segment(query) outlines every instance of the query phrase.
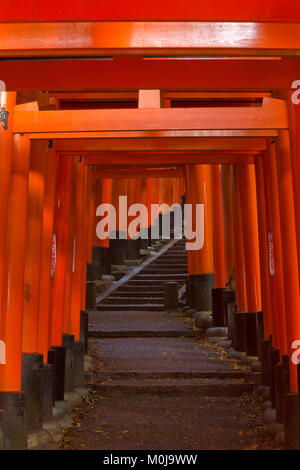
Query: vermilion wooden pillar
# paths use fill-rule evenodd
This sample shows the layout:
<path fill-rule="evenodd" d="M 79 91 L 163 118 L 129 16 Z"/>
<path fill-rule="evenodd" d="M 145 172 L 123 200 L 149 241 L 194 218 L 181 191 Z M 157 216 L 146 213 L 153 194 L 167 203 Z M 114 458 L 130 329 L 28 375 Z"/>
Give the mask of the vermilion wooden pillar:
<path fill-rule="evenodd" d="M 146 204 L 148 212 L 148 227 L 152 226 L 151 225 L 151 204 L 154 203 L 155 180 L 156 179 L 151 178 L 147 178 L 146 183 Z"/>
<path fill-rule="evenodd" d="M 212 177 L 212 207 L 213 229 L 214 264 L 215 284 L 215 288 L 226 288 L 225 275 L 225 264 L 224 241 L 223 215 L 222 202 L 221 173 L 220 165 L 211 165 Z"/>
<path fill-rule="evenodd" d="M 75 230 L 76 204 L 77 182 L 77 164 L 76 157 L 70 157 L 72 160 L 72 181 L 70 206 L 68 224 L 68 238 L 66 248 L 66 266 L 65 271 L 64 294 L 64 302 L 63 325 L 63 333 L 68 334 L 70 333 L 70 326 L 72 313 L 71 308 L 72 286 L 74 273 L 75 251 L 76 247 Z"/>
<path fill-rule="evenodd" d="M 3 285 L 4 289 L 3 310 L 4 314 L 1 319 L 1 338 L 6 342 L 6 365 L 0 365 L 0 391 L 17 391 L 21 390 L 21 364 L 22 342 L 23 316 L 24 294 L 24 271 L 26 236 L 27 200 L 28 184 L 28 176 L 30 160 L 30 140 L 25 136 L 15 135 L 13 141 L 12 166 L 10 191 L 9 195 L 7 229 L 9 234 L 6 245 L 5 280 Z"/>
<path fill-rule="evenodd" d="M 112 195 L 112 188 L 113 180 L 107 178 L 102 180 L 102 192 L 101 203 L 104 204 L 109 204 L 111 203 Z M 101 240 L 97 238 L 97 242 L 98 246 L 100 246 L 104 248 L 109 248 L 109 238 L 108 236 L 105 240 Z"/>
<path fill-rule="evenodd" d="M 195 216 L 194 212 L 196 204 L 204 204 L 204 245 L 201 250 L 197 250 L 190 254 L 194 255 L 195 263 L 193 271 L 191 274 L 213 273 L 214 269 L 213 262 L 213 239 L 212 235 L 213 231 L 212 225 L 211 182 L 211 167 L 208 165 L 187 165 L 187 187 L 189 185 L 187 201 L 188 204 L 193 204 L 193 220 Z"/>
<path fill-rule="evenodd" d="M 24 291 L 23 331 L 23 353 L 33 353 L 38 352 L 38 338 L 39 308 L 40 288 L 41 254 L 42 233 L 43 211 L 45 188 L 46 151 L 48 150 L 48 141 L 42 140 L 41 141 L 35 140 L 31 145 L 30 165 L 28 185 L 28 199 L 27 222 L 25 264 Z"/>
<path fill-rule="evenodd" d="M 275 348 L 280 350 L 281 354 L 287 354 L 286 308 L 285 303 L 285 297 L 283 271 L 282 248 L 280 218 L 278 184 L 278 178 L 276 152 L 275 144 L 268 143 L 268 151 L 263 153 L 263 159 L 262 159 L 264 171 L 265 192 L 266 202 L 266 215 L 268 235 L 269 278 L 270 283 L 272 310 L 272 343 Z"/>
<path fill-rule="evenodd" d="M 113 180 L 112 191 L 112 197 L 111 202 L 114 207 L 115 207 L 116 211 L 116 227 L 118 231 L 120 231 L 124 232 L 127 228 L 119 225 L 119 218 L 120 214 L 119 207 L 119 196 L 126 196 L 127 194 L 128 180 L 126 179 L 115 179 Z"/>
<path fill-rule="evenodd" d="M 232 169 L 231 165 L 222 165 L 221 168 L 222 190 L 223 210 L 224 232 L 224 240 L 225 262 L 225 282 L 229 283 L 230 280 L 233 273 L 234 263 L 234 252 L 233 219 L 233 198 L 232 189 L 233 185 L 232 178 Z"/>
<path fill-rule="evenodd" d="M 148 203 L 149 197 L 147 193 L 148 189 L 147 179 L 142 177 L 141 182 L 141 194 L 140 203 L 144 205 L 149 211 L 148 206 Z M 148 213 L 148 217 L 142 217 L 141 230 L 141 234 L 144 238 L 146 236 L 148 239 L 149 233 L 148 234 L 149 220 L 149 212 Z M 148 243 L 145 239 L 145 242 L 141 242 L 142 244 L 144 243 L 145 249 L 148 245 Z M 152 187 L 150 190 L 151 194 L 152 192 Z"/>
<path fill-rule="evenodd" d="M 9 114 L 4 117 L 7 118 L 7 122 L 0 122 L 0 150 L 1 154 L 0 163 L 0 186 L 1 190 L 0 205 L 0 219 L 2 228 L 0 232 L 0 320 L 1 317 L 3 294 L 5 264 L 6 238 L 6 232 L 8 212 L 8 205 L 10 186 L 11 160 L 12 158 L 12 136 L 13 124 L 14 108 L 16 100 L 16 92 L 0 92 L 0 108 L 4 108 Z"/>
<path fill-rule="evenodd" d="M 102 193 L 103 179 L 96 179 L 95 196 L 95 203 L 94 222 L 94 238 L 93 245 L 95 246 L 99 246 L 98 244 L 99 240 L 97 236 L 96 229 L 97 220 L 96 215 L 97 208 L 102 202 Z"/>
<path fill-rule="evenodd" d="M 74 249 L 74 257 L 72 261 L 72 272 L 73 270 L 71 295 L 70 306 L 70 310 L 69 329 L 68 333 L 74 335 L 75 341 L 79 341 L 80 337 L 80 320 L 82 280 L 82 273 L 86 268 L 86 260 L 84 256 L 84 224 L 83 222 L 85 209 L 84 202 L 85 176 L 85 166 L 81 158 L 75 157 L 76 166 L 75 164 L 76 172 L 76 194 L 74 220 L 74 238 L 75 242 L 73 247 Z"/>
<path fill-rule="evenodd" d="M 288 340 L 288 350 L 291 358 L 293 342 L 299 340 L 300 336 L 300 318 L 299 314 L 300 308 L 299 278 L 295 215 L 292 173 L 291 153 L 289 135 L 288 130 L 280 130 L 278 137 L 278 159 L 277 157 L 278 173 L 279 201 L 280 208 L 281 230 L 283 261 L 283 269 L 285 284 L 285 290 L 286 294 L 285 298 L 286 306 Z M 297 366 L 291 362 L 290 376 L 291 386 L 291 392 L 297 392 Z"/>
<path fill-rule="evenodd" d="M 266 198 L 264 182 L 263 157 L 261 155 L 256 157 L 256 178 L 257 198 L 258 218 L 259 240 L 260 264 L 261 277 L 262 295 L 263 319 L 264 321 L 264 338 L 268 340 L 272 332 L 272 306 L 271 297 L 270 274 L 270 261 L 269 257 L 268 234 Z M 265 154 L 264 158 L 267 158 Z"/>
<path fill-rule="evenodd" d="M 55 231 L 56 241 L 56 264 L 53 282 L 52 313 L 51 330 L 51 341 L 52 345 L 61 345 L 62 340 L 64 301 L 64 294 L 68 239 L 71 196 L 72 180 L 72 159 L 68 156 L 60 156 L 59 161 L 56 203 Z"/>
<path fill-rule="evenodd" d="M 300 103 L 296 105 L 293 105 L 294 119 L 293 133 L 294 143 L 294 159 L 295 165 L 294 178 L 297 178 L 297 187 L 298 191 L 295 197 L 297 199 L 296 216 L 296 223 L 298 246 L 298 258 L 299 270 L 300 268 L 300 216 L 299 212 L 300 198 Z"/>
<path fill-rule="evenodd" d="M 166 178 L 159 178 L 159 204 L 168 204 L 168 179 Z M 163 210 L 163 214 L 165 212 L 164 208 Z"/>
<path fill-rule="evenodd" d="M 211 167 L 208 165 L 188 165 L 186 171 L 186 204 L 192 204 L 193 222 L 194 230 L 196 226 L 195 224 L 196 204 L 204 204 L 204 243 L 203 248 L 193 251 L 188 251 L 188 271 L 191 284 L 190 293 L 195 289 L 195 301 L 194 306 L 202 311 L 211 310 L 211 290 L 214 286 L 214 271 L 213 248 L 212 210 L 211 203 Z"/>
<path fill-rule="evenodd" d="M 51 332 L 52 287 L 53 289 L 52 261 L 53 233 L 54 226 L 55 208 L 56 188 L 56 184 L 58 161 L 58 157 L 55 148 L 55 141 L 52 148 L 48 148 L 47 157 L 47 161 L 45 177 L 45 190 L 43 210 L 42 230 L 41 253 L 40 287 L 39 306 L 38 341 L 38 350 L 43 356 L 46 363 L 47 359 L 48 350 L 50 346 Z"/>
<path fill-rule="evenodd" d="M 89 216 L 88 229 L 88 262 L 92 264 L 92 254 L 94 238 L 95 224 L 96 202 L 95 203 L 96 194 L 95 196 L 96 190 L 96 181 L 94 178 L 90 178 L 90 188 L 89 199 L 87 208 Z"/>
<path fill-rule="evenodd" d="M 85 311 L 86 301 L 86 268 L 88 256 L 88 233 L 89 213 L 87 209 L 88 208 L 90 191 L 90 168 L 85 167 L 84 174 L 84 195 L 83 199 L 84 209 L 84 216 L 82 221 L 83 229 L 83 244 L 81 256 L 83 265 L 81 276 L 81 309 Z"/>
<path fill-rule="evenodd" d="M 242 219 L 242 226 L 244 245 L 245 267 L 245 271 L 247 295 L 248 312 L 256 312 L 261 310 L 261 289 L 259 263 L 259 251 L 258 232 L 257 209 L 256 185 L 255 176 L 255 169 L 254 165 L 237 165 L 238 185 L 240 195 Z"/>
<path fill-rule="evenodd" d="M 183 181 L 183 178 L 174 178 L 173 181 L 174 200 L 173 202 L 177 204 L 180 204 L 181 200 L 181 195 L 184 194 L 180 192 L 180 184 L 182 179 Z"/>
<path fill-rule="evenodd" d="M 273 96 L 286 101 L 288 111 L 291 157 L 292 178 L 294 195 L 295 217 L 295 222 L 297 242 L 299 278 L 300 276 L 300 201 L 300 104 L 293 104 L 293 94 L 294 90 L 289 89 L 287 90 L 278 90 L 273 92 Z"/>
<path fill-rule="evenodd" d="M 242 224 L 241 208 L 240 199 L 240 195 L 238 181 L 237 168 L 236 164 L 233 168 L 233 186 L 234 190 L 233 201 L 233 209 L 234 247 L 235 269 L 235 277 L 236 293 L 237 307 L 239 312 L 247 311 L 247 296 L 245 276 L 245 270 L 244 247 Z"/>
<path fill-rule="evenodd" d="M 139 259 L 140 240 L 132 238 L 129 233 L 129 229 L 131 222 L 137 217 L 134 215 L 128 215 L 127 228 L 127 234 L 128 232 L 125 248 L 125 255 L 127 259 Z M 128 181 L 127 191 L 127 195 L 128 199 L 127 198 L 128 211 L 133 204 L 141 203 L 141 182 L 142 182 L 140 178 L 129 178 Z M 141 228 L 139 224 L 139 227 L 135 227 L 139 233 Z"/>
<path fill-rule="evenodd" d="M 192 184 L 191 170 L 189 166 L 187 166 L 186 169 L 186 204 L 192 204 L 192 201 L 196 199 L 195 190 L 195 184 Z M 193 251 L 187 251 L 188 271 L 188 275 L 190 276 L 195 274 L 197 269 L 196 266 L 196 256 Z M 192 210 L 193 218 L 194 216 L 194 210 Z"/>

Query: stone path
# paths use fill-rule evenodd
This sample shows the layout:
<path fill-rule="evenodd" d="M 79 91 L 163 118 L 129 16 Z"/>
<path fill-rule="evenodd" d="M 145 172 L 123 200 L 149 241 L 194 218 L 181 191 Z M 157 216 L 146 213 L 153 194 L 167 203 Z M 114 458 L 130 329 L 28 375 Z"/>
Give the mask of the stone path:
<path fill-rule="evenodd" d="M 105 310 L 104 306 L 112 304 L 103 303 L 99 311 L 90 313 L 90 354 L 92 358 L 92 368 L 88 380 L 90 399 L 74 412 L 73 426 L 64 433 L 64 439 L 59 445 L 60 449 L 137 450 L 174 450 L 235 449 L 273 449 L 274 445 L 262 421 L 260 405 L 255 399 L 253 376 L 248 368 L 227 357 L 227 353 L 212 339 L 203 338 L 180 314 L 148 309 L 131 309 Z M 175 255 L 176 247 L 171 258 Z"/>

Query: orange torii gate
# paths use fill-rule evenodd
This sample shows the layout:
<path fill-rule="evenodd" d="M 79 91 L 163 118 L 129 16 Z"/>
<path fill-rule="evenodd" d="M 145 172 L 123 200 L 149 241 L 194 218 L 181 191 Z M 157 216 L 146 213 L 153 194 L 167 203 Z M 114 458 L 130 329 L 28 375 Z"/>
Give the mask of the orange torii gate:
<path fill-rule="evenodd" d="M 299 11 L 291 11 L 287 2 L 280 0 L 276 8 L 268 2 L 262 10 L 261 3 L 254 1 L 251 6 L 236 5 L 226 14 L 222 14 L 212 5 L 187 7 L 183 18 L 179 13 L 177 1 L 172 12 L 148 6 L 148 18 L 134 1 L 135 12 L 129 8 L 124 17 L 113 17 L 107 5 L 103 14 L 91 14 L 88 4 L 78 8 L 72 19 L 64 5 L 60 16 L 52 12 L 49 19 L 43 9 L 34 10 L 34 17 L 39 23 L 6 23 L 1 30 L 0 72 L 9 90 L 20 89 L 20 80 L 23 87 L 66 90 L 114 89 L 164 88 L 169 109 L 159 109 L 161 96 L 157 93 L 144 109 L 59 111 L 15 110 L 13 143 L 10 129 L 5 135 L 1 127 L 0 144 L 4 149 L 3 174 L 1 180 L 4 227 L 10 227 L 13 235 L 7 239 L 7 231 L 3 229 L 1 249 L 8 252 L 1 260 L 0 274 L 11 272 L 17 277 L 9 279 L 18 294 L 12 305 L 6 286 L 2 296 L 10 307 L 1 309 L 1 334 L 8 343 L 12 361 L 0 371 L 1 390 L 20 391 L 20 374 L 14 377 L 13 370 L 20 372 L 23 300 L 21 295 L 22 275 L 16 265 L 15 242 L 17 236 L 12 208 L 19 207 L 22 211 L 19 249 L 19 260 L 24 264 L 26 241 L 25 237 L 27 176 L 34 168 L 29 165 L 29 142 L 45 140 L 53 142 L 62 168 L 66 164 L 68 184 L 63 183 L 63 172 L 58 171 L 58 183 L 55 231 L 62 233 L 63 245 L 58 246 L 57 268 L 60 278 L 59 286 L 54 282 L 54 311 L 59 310 L 59 314 L 52 316 L 52 336 L 57 346 L 61 344 L 62 326 L 78 337 L 79 319 L 78 298 L 72 326 L 71 317 L 64 318 L 58 299 L 63 299 L 65 284 L 72 293 L 81 284 L 80 306 L 84 307 L 85 274 L 70 276 L 72 236 L 67 237 L 65 226 L 70 222 L 77 237 L 82 237 L 82 246 L 77 253 L 82 259 L 82 268 L 91 250 L 91 224 L 95 214 L 85 215 L 82 230 L 73 220 L 83 212 L 79 199 L 82 194 L 86 204 L 93 195 L 91 165 L 151 164 L 156 163 L 178 165 L 232 165 L 234 175 L 234 240 L 239 310 L 260 310 L 259 273 L 265 286 L 269 286 L 273 307 L 266 319 L 266 331 L 272 335 L 273 346 L 283 355 L 293 352 L 292 343 L 300 337 L 299 310 L 299 184 L 299 140 L 300 112 L 289 103 L 290 95 L 279 101 L 262 95 L 262 105 L 250 107 L 178 109 L 172 108 L 172 87 L 183 91 L 180 99 L 190 99 L 185 89 L 198 88 L 213 90 L 239 89 L 262 90 L 289 89 L 300 71 L 298 53 L 300 48 Z M 43 206 L 35 208 L 30 204 L 28 214 L 39 214 L 38 221 L 41 247 L 49 246 L 50 228 L 44 224 L 46 204 L 50 204 L 50 227 L 54 216 L 53 194 L 48 194 L 45 185 Z M 266 251 L 266 235 L 271 239 L 274 250 L 275 270 L 266 265 L 270 259 L 265 252 L 258 272 L 258 255 L 254 164 L 256 168 L 259 233 Z M 291 362 L 291 391 L 297 391 L 296 365 Z M 18 349 L 12 355 L 11 332 L 17 330 Z M 29 21 L 26 8 L 22 2 L 17 18 Z M 12 119 L 14 96 L 4 93 Z M 220 186 L 215 200 L 216 218 L 220 211 Z M 14 19 L 9 8 L 0 12 L 8 22 Z M 88 167 L 75 165 L 74 161 L 80 154 Z M 39 347 L 38 353 L 45 349 L 46 330 Z M 263 310 L 268 309 L 268 298 L 263 296 Z M 99 174 L 112 175 L 108 170 L 98 168 Z M 220 185 L 219 175 L 215 172 L 215 184 Z M 21 165 L 19 151 L 26 156 Z M 37 233 L 28 218 L 29 229 Z M 10 312 L 17 312 L 14 323 Z M 49 263 L 49 257 L 38 262 Z M 229 256 L 226 262 L 227 267 L 231 265 Z"/>

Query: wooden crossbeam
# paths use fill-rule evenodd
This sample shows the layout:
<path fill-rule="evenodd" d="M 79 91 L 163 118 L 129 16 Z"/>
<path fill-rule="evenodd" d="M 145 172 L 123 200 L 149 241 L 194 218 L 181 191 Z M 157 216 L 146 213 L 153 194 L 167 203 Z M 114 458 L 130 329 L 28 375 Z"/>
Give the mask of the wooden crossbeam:
<path fill-rule="evenodd" d="M 272 23 L 230 22 L 226 23 L 210 22 L 129 22 L 77 22 L 39 23 L 12 23 L 2 24 L 0 30 L 0 56 L 58 56 L 67 55 L 74 56 L 109 55 L 169 55 L 173 56 L 184 55 L 214 54 L 218 53 L 243 54 L 249 52 L 255 55 L 264 51 L 283 54 L 300 51 L 300 23 Z"/>
<path fill-rule="evenodd" d="M 123 152 L 122 154 L 112 152 L 106 153 L 84 154 L 84 160 L 86 165 L 114 165 L 137 164 L 164 164 L 175 165 L 198 164 L 250 164 L 255 162 L 255 154 L 239 153 L 208 152 L 189 153 L 167 154 L 152 154 L 136 154 Z"/>
<path fill-rule="evenodd" d="M 105 168 L 99 170 L 97 169 L 91 172 L 91 177 L 95 179 L 112 178 L 122 179 L 135 178 L 184 178 L 185 174 L 184 167 L 178 167 L 172 169 L 168 168 L 166 169 L 162 168 L 158 169 L 153 169 L 147 168 L 147 170 L 143 169 L 119 169 L 109 170 Z"/>
<path fill-rule="evenodd" d="M 167 90 L 164 94 L 165 99 L 180 100 L 214 99 L 221 100 L 245 100 L 245 101 L 263 98 L 271 94 L 267 92 L 238 92 L 240 91 L 232 92 L 213 92 L 194 90 L 185 90 L 181 91 L 171 90 Z M 138 91 L 129 91 L 125 90 L 123 91 L 96 91 L 92 92 L 78 91 L 71 92 L 57 91 L 50 92 L 50 96 L 59 100 L 66 101 L 125 101 L 138 100 Z"/>
<path fill-rule="evenodd" d="M 68 60 L 45 59 L 31 60 L 23 57 L 17 60 L 13 58 L 0 60 L 0 72 L 1 80 L 5 81 L 7 90 L 79 90 L 83 88 L 87 90 L 111 90 L 147 88 L 176 89 L 239 90 L 250 89 L 254 90 L 269 91 L 273 89 L 290 89 L 293 81 L 300 76 L 300 57 L 285 57 L 280 60 L 233 60 L 229 58 L 225 60 L 145 60 L 141 57 L 135 56 L 117 57 L 113 60 L 84 59 Z"/>
<path fill-rule="evenodd" d="M 19 111 L 14 114 L 14 133 L 74 132 L 132 131 L 198 130 L 221 130 L 276 129 L 288 129 L 288 123 L 287 107 L 283 101 L 266 98 L 266 103 L 263 107 L 209 108 L 192 108 L 132 109 L 80 110 L 50 111 Z"/>
<path fill-rule="evenodd" d="M 141 151 L 145 152 L 161 151 L 165 152 L 169 151 L 183 151 L 191 153 L 198 151 L 240 151 L 257 152 L 266 150 L 267 146 L 265 137 L 241 137 L 237 136 L 231 137 L 214 137 L 214 136 L 198 138 L 176 137 L 162 137 L 134 138 L 124 137 L 95 139 L 91 138 L 57 139 L 56 144 L 57 150 L 63 152 L 71 152 L 75 153 L 104 151 L 108 152 L 115 151 Z M 57 138 L 52 134 L 46 134 L 46 136 L 39 138 Z"/>
<path fill-rule="evenodd" d="M 199 21 L 207 20 L 214 21 L 229 21 L 233 20 L 244 21 L 289 21 L 300 21 L 300 6 L 297 1 L 285 0 L 253 0 L 249 2 L 241 2 L 234 0 L 227 0 L 225 9 L 223 0 L 215 0 L 211 2 L 204 0 L 173 0 L 172 4 L 158 0 L 153 0 L 149 2 L 142 2 L 138 0 L 131 0 L 127 3 L 122 0 L 115 0 L 107 2 L 95 2 L 95 0 L 87 0 L 79 2 L 72 0 L 53 0 L 49 2 L 38 2 L 34 0 L 16 0 L 12 2 L 7 2 L 0 7 L 0 21 L 83 21 L 87 20 L 96 21 L 101 20 L 105 21 L 128 20 L 147 20 L 160 21 L 168 19 L 178 21 L 195 19 Z"/>

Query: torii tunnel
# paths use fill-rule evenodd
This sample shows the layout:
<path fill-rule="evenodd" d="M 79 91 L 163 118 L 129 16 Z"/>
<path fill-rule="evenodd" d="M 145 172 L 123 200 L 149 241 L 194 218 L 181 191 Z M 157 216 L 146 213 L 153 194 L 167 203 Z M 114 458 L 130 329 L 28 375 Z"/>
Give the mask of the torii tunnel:
<path fill-rule="evenodd" d="M 97 282 L 112 275 L 112 266 L 123 266 L 126 258 L 136 259 L 155 244 L 150 231 L 157 222 L 161 241 L 164 216 L 151 217 L 151 206 L 163 205 L 159 210 L 169 217 L 174 227 L 174 206 L 192 205 L 190 216 L 195 216 L 197 204 L 203 208 L 203 245 L 187 251 L 187 280 L 181 287 L 183 294 L 182 312 L 212 312 L 212 328 L 225 328 L 233 350 L 246 357 L 256 358 L 259 372 L 256 379 L 267 391 L 278 421 L 283 426 L 285 449 L 300 449 L 300 291 L 300 5 L 298 1 L 274 0 L 236 2 L 193 0 L 166 2 L 99 2 L 43 2 L 19 0 L 0 6 L 0 305 L 0 443 L 4 449 L 26 449 L 29 434 L 41 430 L 44 423 L 52 420 L 52 406 L 85 385 L 84 366 L 87 361 L 87 324 L 90 311 L 98 308 Z M 125 236 L 136 213 L 125 214 L 119 203 L 119 196 L 127 196 L 128 206 L 143 204 L 149 211 L 137 224 L 138 232 L 147 234 L 146 239 Z M 116 207 L 116 225 L 105 240 L 98 237 L 97 228 L 110 206 Z"/>

